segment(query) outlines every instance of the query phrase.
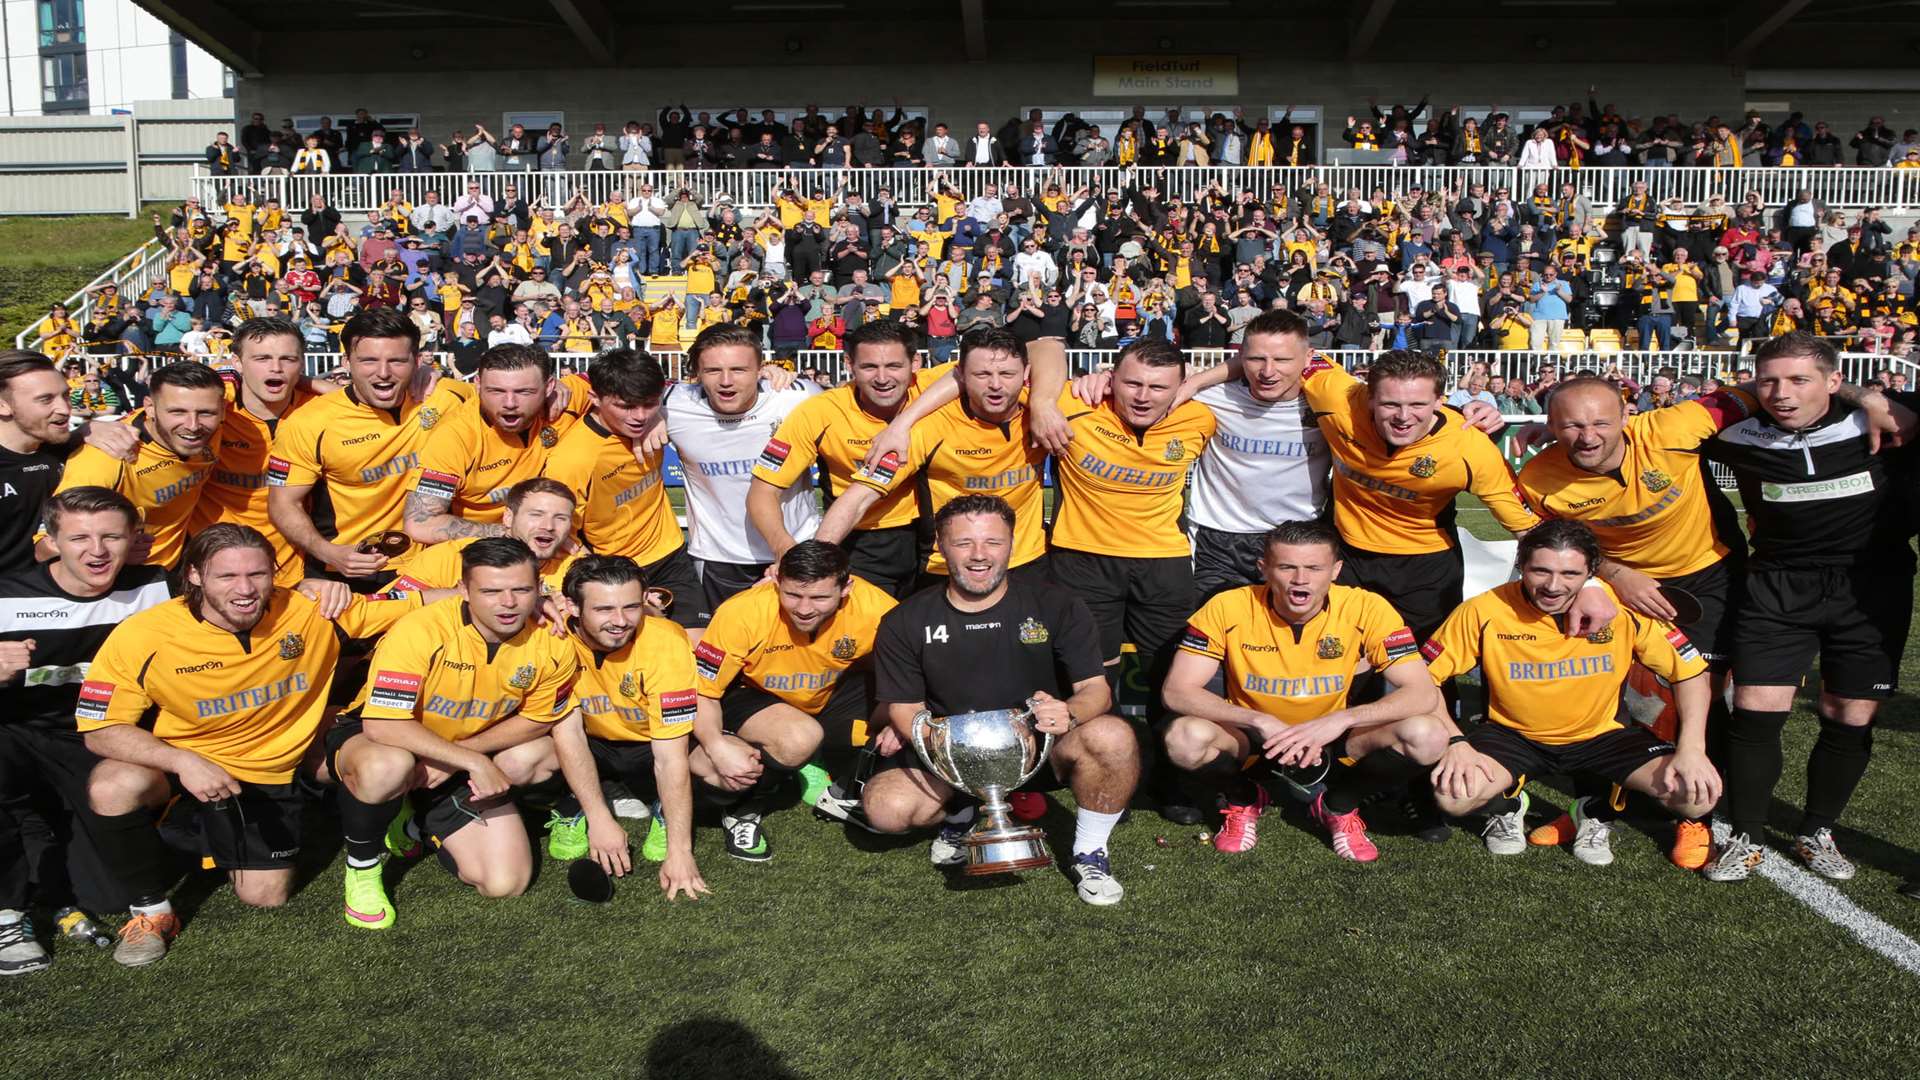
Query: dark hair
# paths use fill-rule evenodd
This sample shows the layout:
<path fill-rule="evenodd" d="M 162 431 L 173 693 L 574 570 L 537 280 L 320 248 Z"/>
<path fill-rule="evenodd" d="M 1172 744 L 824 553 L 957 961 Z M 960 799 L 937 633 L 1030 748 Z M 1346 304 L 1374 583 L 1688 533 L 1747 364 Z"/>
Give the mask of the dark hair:
<path fill-rule="evenodd" d="M 571 503 L 577 505 L 579 500 L 576 494 L 565 484 L 546 476 L 539 476 L 521 480 L 508 489 L 504 502 L 508 509 L 517 512 L 525 498 L 534 494 L 546 494 L 565 498 Z"/>
<path fill-rule="evenodd" d="M 141 521 L 139 511 L 130 500 L 113 489 L 96 486 L 77 486 L 57 493 L 46 502 L 42 515 L 45 530 L 50 537 L 57 532 L 57 523 L 60 516 L 67 513 L 84 514 L 118 511 L 125 515 L 130 529 L 137 527 Z"/>
<path fill-rule="evenodd" d="M 847 552 L 837 545 L 818 540 L 809 539 L 795 544 L 784 553 L 778 563 L 778 576 L 783 579 L 804 582 L 816 581 L 830 578 L 843 586 L 850 578 L 850 562 Z"/>
<path fill-rule="evenodd" d="M 843 348 L 845 356 L 851 361 L 857 356 L 857 350 L 862 346 L 895 344 L 900 346 L 910 360 L 916 355 L 919 348 L 919 334 L 902 323 L 891 319 L 867 321 L 846 335 Z"/>
<path fill-rule="evenodd" d="M 1180 350 L 1165 338 L 1144 338 L 1133 342 L 1121 349 L 1114 361 L 1115 368 L 1130 358 L 1152 367 L 1179 367 L 1184 375 L 1185 359 Z"/>
<path fill-rule="evenodd" d="M 0 351 L 0 393 L 8 390 L 12 381 L 25 375 L 38 371 L 60 373 L 53 361 L 43 354 L 31 350 L 12 349 Z"/>
<path fill-rule="evenodd" d="M 615 555 L 584 555 L 572 563 L 563 579 L 562 592 L 577 608 L 583 605 L 584 588 L 591 584 L 618 585 L 636 583 L 640 585 L 644 596 L 646 583 L 640 566 L 630 557 Z"/>
<path fill-rule="evenodd" d="M 1001 497 L 983 494 L 968 494 L 956 497 L 941 507 L 934 517 L 933 526 L 936 537 L 943 534 L 948 523 L 959 516 L 990 515 L 1000 518 L 1011 532 L 1016 526 L 1016 514 L 1010 504 Z"/>
<path fill-rule="evenodd" d="M 282 336 L 292 337 L 299 346 L 296 351 L 304 350 L 304 341 L 300 331 L 293 321 L 282 317 L 255 317 L 247 320 L 234 330 L 229 350 L 237 357 L 242 351 L 242 347 L 251 342 Z"/>
<path fill-rule="evenodd" d="M 270 571 L 276 568 L 277 554 L 271 542 L 261 533 L 251 527 L 234 523 L 217 523 L 197 532 L 186 546 L 179 565 L 183 599 L 197 618 L 201 612 L 202 587 L 192 583 L 186 572 L 190 569 L 203 573 L 213 556 L 228 550 L 250 548 L 264 553 Z"/>
<path fill-rule="evenodd" d="M 963 370 L 967 360 L 972 353 L 980 351 L 1003 352 L 1013 356 L 1025 364 L 1028 360 L 1026 344 L 1014 333 L 1004 327 L 986 326 L 977 326 L 960 338 L 957 351 L 959 366 Z"/>
<path fill-rule="evenodd" d="M 1257 335 L 1295 336 L 1305 340 L 1310 336 L 1306 321 L 1294 311 L 1286 309 L 1264 311 L 1244 326 L 1243 339 Z"/>
<path fill-rule="evenodd" d="M 1807 357 L 1813 359 L 1822 373 L 1830 373 L 1838 369 L 1838 353 L 1830 343 L 1806 331 L 1793 330 L 1768 340 L 1756 349 L 1753 359 L 1756 373 L 1761 366 L 1773 359 L 1796 357 Z"/>
<path fill-rule="evenodd" d="M 752 349 L 758 359 L 764 360 L 760 338 L 757 332 L 736 324 L 726 323 L 716 323 L 701 331 L 687 349 L 687 363 L 690 374 L 697 375 L 701 358 L 708 349 L 726 346 L 743 346 Z"/>
<path fill-rule="evenodd" d="M 531 549 L 522 541 L 513 537 L 487 537 L 475 541 L 461 551 L 462 577 L 463 582 L 478 568 L 510 568 L 524 564 L 534 568 L 537 575 L 539 561 Z"/>
<path fill-rule="evenodd" d="M 475 371 L 475 379 L 488 372 L 503 372 L 523 370 L 531 368 L 538 369 L 544 378 L 551 378 L 553 374 L 553 361 L 548 353 L 528 345 L 509 343 L 492 347 L 483 352 L 478 359 Z"/>
<path fill-rule="evenodd" d="M 1263 556 L 1271 553 L 1272 548 L 1279 545 L 1298 546 L 1324 544 L 1332 550 L 1336 559 L 1340 557 L 1343 550 L 1337 530 L 1328 522 L 1316 520 L 1282 521 L 1263 535 L 1261 548 Z"/>
<path fill-rule="evenodd" d="M 166 364 L 153 373 L 148 380 L 150 396 L 157 396 L 160 390 L 169 386 L 192 390 L 215 390 L 224 394 L 225 384 L 220 374 L 205 364 L 196 360 L 183 360 Z"/>
<path fill-rule="evenodd" d="M 1526 532 L 1519 540 L 1515 565 L 1524 566 L 1535 551 L 1545 550 L 1578 552 L 1585 558 L 1589 572 L 1597 568 L 1602 556 L 1601 546 L 1589 526 L 1577 520 L 1562 518 L 1550 518 Z"/>
<path fill-rule="evenodd" d="M 347 321 L 340 334 L 342 353 L 350 359 L 356 343 L 365 339 L 404 339 L 409 343 L 410 351 L 418 352 L 420 344 L 420 329 L 399 309 L 382 307 L 362 310 Z"/>
<path fill-rule="evenodd" d="M 602 353 L 591 362 L 588 373 L 588 380 L 593 393 L 599 397 L 640 404 L 658 401 L 665 391 L 665 375 L 657 360 L 644 350 L 616 349 Z"/>
<path fill-rule="evenodd" d="M 1414 350 L 1397 350 L 1386 352 L 1373 359 L 1367 371 L 1366 382 L 1370 391 L 1374 390 L 1386 379 L 1402 380 L 1429 379 L 1434 383 L 1436 395 L 1444 395 L 1448 379 L 1445 367 L 1437 357 L 1430 353 Z"/>

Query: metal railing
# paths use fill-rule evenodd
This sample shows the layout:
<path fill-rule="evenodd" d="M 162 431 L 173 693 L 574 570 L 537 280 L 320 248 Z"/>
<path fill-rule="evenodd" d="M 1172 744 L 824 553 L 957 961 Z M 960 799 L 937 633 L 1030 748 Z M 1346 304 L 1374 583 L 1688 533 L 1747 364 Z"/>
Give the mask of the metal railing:
<path fill-rule="evenodd" d="M 115 263 L 67 299 L 64 304 L 77 329 L 84 329 L 92 312 L 94 291 L 108 284 L 115 285 L 119 298 L 138 296 L 155 280 L 164 273 L 164 262 L 169 250 L 156 239 L 151 239 Z M 38 350 L 44 339 L 41 332 L 45 317 L 36 320 L 16 336 L 15 347 Z"/>
<path fill-rule="evenodd" d="M 1752 359 L 1735 353 L 1638 351 L 1559 353 L 1526 351 L 1462 350 L 1444 354 L 1451 377 L 1457 384 L 1477 364 L 1486 364 L 1489 375 L 1530 383 L 1538 378 L 1542 364 L 1553 363 L 1562 375 L 1583 370 L 1603 374 L 1616 368 L 1627 378 L 1644 385 L 1657 373 L 1670 369 L 1679 375 L 1729 380 L 1740 366 L 1750 366 Z M 1920 386 L 1920 363 L 1880 354 L 1842 353 L 1840 370 L 1847 381 L 1859 384 L 1888 369 L 1906 373 L 1912 385 Z M 845 354 L 839 350 L 803 350 L 780 363 L 800 372 L 822 371 L 836 386 L 847 378 Z M 1118 350 L 1068 349 L 1069 370 L 1076 375 L 1111 366 Z M 321 376 L 338 369 L 344 358 L 337 352 L 308 352 L 305 358 L 308 375 Z M 585 374 L 596 353 L 552 353 L 557 372 Z M 671 380 L 681 381 L 693 377 L 685 366 L 685 352 L 652 352 Z M 1233 356 L 1232 350 L 1186 350 L 1188 361 L 1195 368 L 1211 367 Z M 1363 363 L 1379 351 L 1346 350 L 1326 354 L 1349 368 Z M 922 352 L 922 363 L 932 363 L 931 355 Z M 447 354 L 435 354 L 445 366 L 448 362 Z"/>
<path fill-rule="evenodd" d="M 1635 181 L 1646 181 L 1656 202 L 1677 198 L 1692 207 L 1718 193 L 1734 204 L 1755 192 L 1769 208 L 1782 206 L 1804 189 L 1830 209 L 1920 208 L 1920 170 L 1860 167 L 1723 169 L 1695 167 L 1522 170 L 1512 166 L 1355 166 L 1114 168 L 1110 167 L 996 167 L 767 170 L 607 171 L 338 174 L 286 176 L 209 176 L 197 168 L 192 191 L 207 207 L 219 207 L 231 192 L 245 190 L 258 202 L 271 197 L 290 209 L 304 208 L 316 193 L 341 212 L 376 211 L 395 190 L 416 207 L 433 190 L 449 206 L 474 183 L 495 200 L 512 184 L 521 198 L 563 208 L 577 191 L 596 206 L 648 182 L 669 203 L 678 187 L 687 186 L 709 207 L 722 194 L 741 210 L 765 209 L 790 185 L 805 193 L 831 192 L 843 185 L 869 199 L 885 188 L 904 206 L 928 205 L 942 180 L 970 199 L 990 185 L 1035 193 L 1056 182 L 1068 194 L 1084 186 L 1104 190 L 1153 183 L 1166 197 L 1192 201 L 1216 185 L 1233 195 L 1246 189 L 1266 201 L 1276 189 L 1290 195 L 1322 182 L 1338 197 L 1355 188 L 1364 196 L 1376 188 L 1402 198 L 1417 184 L 1423 191 L 1463 190 L 1475 182 L 1524 200 L 1536 183 L 1572 183 L 1604 215 L 1628 196 Z"/>

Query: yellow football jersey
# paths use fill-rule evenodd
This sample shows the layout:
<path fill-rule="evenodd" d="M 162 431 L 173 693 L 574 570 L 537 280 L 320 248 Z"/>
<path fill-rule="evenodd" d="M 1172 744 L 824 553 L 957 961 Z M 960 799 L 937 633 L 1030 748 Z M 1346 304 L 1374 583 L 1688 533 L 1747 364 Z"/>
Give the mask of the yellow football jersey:
<path fill-rule="evenodd" d="M 356 598 L 336 622 L 325 619 L 311 600 L 291 590 L 277 589 L 260 622 L 248 635 L 234 635 L 195 616 L 181 597 L 129 617 L 112 631 L 92 662 L 78 700 L 75 722 L 82 733 L 119 724 L 142 724 L 163 741 L 211 760 L 242 781 L 265 784 L 289 783 L 321 724 L 342 641 L 379 635 L 419 608 L 419 598 Z"/>
<path fill-rule="evenodd" d="M 83 486 L 98 486 L 114 490 L 131 501 L 141 514 L 144 530 L 154 538 L 148 562 L 171 569 L 177 566 L 187 541 L 189 522 L 202 486 L 216 462 L 210 453 L 191 460 L 181 458 L 152 438 L 144 416 L 131 421 L 139 436 L 137 459 L 130 464 L 91 446 L 83 446 L 68 459 L 57 492 Z"/>
<path fill-rule="evenodd" d="M 1232 704 L 1264 713 L 1289 724 L 1303 723 L 1345 708 L 1355 672 L 1363 660 L 1379 671 L 1417 655 L 1418 645 L 1411 630 L 1386 599 L 1368 590 L 1332 584 L 1322 611 L 1298 627 L 1283 621 L 1273 609 L 1267 585 L 1246 586 L 1217 594 L 1190 618 L 1179 648 L 1223 663 L 1227 698 Z"/>
<path fill-rule="evenodd" d="M 663 485 L 662 454 L 650 453 L 644 466 L 627 443 L 601 426 L 596 418 L 589 416 L 567 433 L 547 456 L 543 474 L 567 486 L 579 499 L 575 512 L 576 531 L 590 551 L 603 554 L 625 555 L 645 567 L 671 554 L 685 542 Z"/>
<path fill-rule="evenodd" d="M 686 631 L 670 620 L 648 616 L 627 646 L 605 654 L 577 641 L 581 672 L 575 695 L 588 736 L 615 741 L 648 741 L 678 738 L 691 733 L 696 712 L 696 676 L 692 651 Z"/>
<path fill-rule="evenodd" d="M 1518 533 L 1539 523 L 1515 493 L 1513 475 L 1498 450 L 1484 433 L 1465 424 L 1458 412 L 1443 408 L 1435 412 L 1440 422 L 1429 434 L 1407 447 L 1392 448 L 1381 439 L 1370 414 L 1367 386 L 1343 370 L 1330 365 L 1310 367 L 1303 391 L 1326 436 L 1333 459 L 1335 523 L 1343 540 L 1357 549 L 1380 554 L 1423 554 L 1455 548 L 1453 499 L 1463 490 L 1477 495 L 1503 527 Z"/>
<path fill-rule="evenodd" d="M 1069 386 L 1062 393 L 1058 403 L 1072 430 L 1071 444 L 1065 458 L 1056 460 L 1056 478 L 1059 488 L 1052 539 L 1056 548 L 1131 558 L 1186 557 L 1191 546 L 1180 524 L 1187 476 L 1216 430 L 1216 418 L 1207 406 L 1189 400 L 1144 433 L 1137 433 L 1115 413 L 1110 402 L 1090 407 L 1076 398 Z"/>
<path fill-rule="evenodd" d="M 851 383 L 807 399 L 785 418 L 753 469 L 753 476 L 785 490 L 800 480 L 815 462 L 820 461 L 819 482 L 828 501 L 851 484 L 870 446 L 888 423 L 864 410 Z M 868 508 L 856 528 L 862 530 L 893 527 L 913 523 L 918 511 L 909 489 L 901 488 L 887 495 Z M 915 373 L 908 401 L 953 370 L 953 361 Z"/>
<path fill-rule="evenodd" d="M 579 674 L 579 653 L 570 639 L 556 637 L 545 627 L 528 624 L 510 639 L 497 645 L 487 642 L 473 624 L 465 601 L 455 596 L 430 605 L 400 620 L 381 640 L 372 657 L 368 681 L 347 711 L 366 719 L 414 719 L 448 742 L 463 739 L 516 715 L 547 725 L 561 720 L 571 708 L 571 690 Z"/>
<path fill-rule="evenodd" d="M 718 700 L 736 677 L 743 677 L 753 685 L 806 713 L 816 713 L 827 704 L 841 673 L 872 651 L 879 621 L 897 602 L 889 595 L 856 576 L 843 607 L 811 634 L 796 632 L 781 612 L 776 583 L 763 582 L 722 602 L 693 651 L 700 695 Z"/>
<path fill-rule="evenodd" d="M 398 410 L 385 410 L 362 404 L 351 388 L 322 396 L 280 421 L 267 467 L 268 486 L 313 487 L 312 512 L 316 525 L 344 546 L 401 526 L 404 498 L 430 432 L 471 395 L 472 386 L 454 379 L 441 379 L 425 402 L 408 401 Z"/>
<path fill-rule="evenodd" d="M 215 442 L 215 464 L 203 484 L 189 521 L 189 533 L 196 533 L 210 525 L 224 522 L 248 526 L 265 535 L 275 547 L 275 584 L 290 588 L 306 576 L 303 554 L 282 536 L 272 523 L 268 513 L 267 468 L 273 438 L 280 424 L 298 408 L 318 397 L 303 386 L 296 389 L 286 412 L 276 419 L 264 420 L 247 411 L 237 400 L 237 386 L 229 380 L 229 402 Z"/>
<path fill-rule="evenodd" d="M 1585 638 L 1569 638 L 1558 618 L 1539 611 L 1525 598 L 1519 582 L 1510 582 L 1464 601 L 1421 649 L 1437 682 L 1467 672 L 1478 664 L 1487 693 L 1489 718 L 1541 744 L 1563 745 L 1584 741 L 1620 727 L 1617 717 L 1622 686 L 1635 659 L 1671 683 L 1706 672 L 1706 663 L 1683 632 L 1669 624 L 1633 613 L 1614 596 L 1620 610 L 1611 623 Z"/>
<path fill-rule="evenodd" d="M 914 424 L 906 462 L 889 453 L 871 470 L 856 471 L 854 481 L 885 494 L 912 490 L 921 517 L 930 522 L 939 509 L 958 496 L 975 493 L 994 495 L 1006 500 L 1017 514 L 1010 567 L 1028 564 L 1045 554 L 1043 466 L 1047 451 L 1030 444 L 1025 408 L 1004 424 L 989 423 L 971 414 L 964 395 Z M 924 568 L 931 574 L 947 574 L 944 558 L 935 546 Z"/>
<path fill-rule="evenodd" d="M 1547 446 L 1521 469 L 1518 482 L 1525 499 L 1545 516 L 1581 520 L 1591 527 L 1608 557 L 1654 578 L 1667 579 L 1696 572 L 1727 556 L 1730 549 L 1715 532 L 1708 488 L 1712 482 L 1703 472 L 1699 451 L 1702 442 L 1750 415 L 1758 403 L 1740 391 L 1725 391 L 1628 417 L 1624 429 L 1626 454 L 1617 472 L 1601 476 L 1575 468 L 1562 445 Z"/>

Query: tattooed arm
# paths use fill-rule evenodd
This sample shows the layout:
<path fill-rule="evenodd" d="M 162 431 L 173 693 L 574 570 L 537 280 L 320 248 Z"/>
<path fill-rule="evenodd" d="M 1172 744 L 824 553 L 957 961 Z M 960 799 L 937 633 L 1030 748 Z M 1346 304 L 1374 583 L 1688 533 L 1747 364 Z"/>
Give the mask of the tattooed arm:
<path fill-rule="evenodd" d="M 404 528 L 409 537 L 422 544 L 432 544 L 467 537 L 492 537 L 509 535 L 507 528 L 502 524 L 472 522 L 450 514 L 451 500 L 428 495 L 415 491 L 407 494 L 404 510 Z"/>

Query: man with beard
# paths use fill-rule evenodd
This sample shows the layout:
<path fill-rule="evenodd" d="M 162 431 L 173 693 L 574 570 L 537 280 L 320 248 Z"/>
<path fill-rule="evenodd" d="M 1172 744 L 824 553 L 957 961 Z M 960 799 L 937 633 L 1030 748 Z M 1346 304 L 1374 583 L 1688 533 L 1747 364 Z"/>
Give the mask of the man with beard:
<path fill-rule="evenodd" d="M 872 444 L 909 400 L 949 370 L 944 366 L 916 373 L 917 334 L 895 321 L 875 321 L 848 334 L 845 345 L 851 382 L 802 405 L 789 416 L 766 446 L 755 470 L 746 506 L 749 520 L 778 555 L 795 541 L 782 522 L 782 495 L 803 480 L 817 461 L 824 496 L 829 504 L 849 489 Z M 845 541 L 855 574 L 897 597 L 911 589 L 919 568 L 917 509 L 909 489 L 896 490 L 868 508 Z"/>
<path fill-rule="evenodd" d="M 524 542 L 540 561 L 538 572 L 543 596 L 559 597 L 564 576 L 574 557 L 563 551 L 571 535 L 576 507 L 575 496 L 566 486 L 544 476 L 522 480 L 510 488 L 503 503 L 504 515 L 500 524 L 506 535 Z M 481 537 L 469 537 L 416 547 L 389 563 L 395 575 L 388 592 L 396 593 L 458 588 L 462 574 L 462 553 Z"/>
<path fill-rule="evenodd" d="M 358 592 L 376 592 L 392 578 L 386 571 L 388 558 L 376 545 L 384 533 L 401 528 L 403 502 L 430 431 L 472 394 L 472 387 L 455 379 L 437 380 L 425 394 L 417 394 L 419 329 L 399 311 L 379 309 L 361 312 L 349 320 L 341 334 L 349 385 L 342 392 L 325 396 L 296 411 L 278 426 L 267 468 L 269 515 L 281 535 L 308 556 L 310 570 L 340 575 Z"/>
<path fill-rule="evenodd" d="M 682 626 L 697 628 L 707 623 L 697 568 L 689 552 L 663 485 L 662 450 L 647 447 L 647 437 L 659 421 L 666 380 L 658 362 L 644 352 L 616 348 L 595 358 L 589 374 L 591 409 L 548 455 L 543 475 L 566 486 L 576 497 L 575 527 L 586 550 L 597 554 L 626 556 L 638 563 L 649 590 L 666 589 L 675 598 L 667 613 Z"/>
<path fill-rule="evenodd" d="M 197 854 L 228 873 L 238 899 L 255 907 L 278 907 L 290 899 L 300 845 L 303 804 L 295 773 L 315 766 L 308 752 L 323 724 L 331 681 L 344 641 L 381 634 L 419 606 L 419 598 L 370 600 L 341 593 L 327 599 L 335 618 L 307 596 L 274 586 L 274 547 L 261 533 L 241 525 L 217 524 L 197 534 L 185 549 L 185 595 L 128 618 L 107 637 L 81 686 L 75 718 L 89 749 L 103 758 L 87 786 L 97 844 L 131 897 L 131 916 L 114 956 L 123 965 L 138 966 L 158 961 L 181 926 L 166 896 L 170 875 L 156 816 L 172 801 L 164 831 L 187 838 Z"/>
<path fill-rule="evenodd" d="M 537 554 L 512 537 L 485 537 L 463 549 L 460 596 L 429 605 L 399 622 L 374 650 L 367 684 L 325 737 L 328 770 L 340 783 L 340 808 L 346 851 L 344 919 L 354 927 L 380 931 L 394 926 L 395 911 L 384 886 L 382 856 L 411 857 L 431 841 L 443 865 L 485 897 L 521 894 L 532 878 L 530 844 L 513 791 L 552 778 L 560 768 L 550 732 L 570 710 L 569 692 L 578 675 L 579 659 L 574 644 L 534 624 L 540 601 Z"/>
<path fill-rule="evenodd" d="M 85 486 L 109 488 L 128 498 L 142 514 L 143 531 L 152 541 L 151 549 L 145 561 L 171 569 L 177 566 L 186 545 L 189 523 L 202 482 L 214 464 L 212 447 L 225 411 L 225 386 L 219 374 L 198 361 L 182 361 L 164 366 L 149 378 L 151 399 L 142 416 L 132 422 L 140 440 L 134 460 L 126 462 L 95 446 L 85 446 L 69 460 L 58 490 Z"/>
<path fill-rule="evenodd" d="M 1015 513 L 1003 499 L 987 495 L 964 495 L 949 502 L 934 516 L 935 537 L 949 570 L 946 587 L 917 592 L 883 619 L 876 651 L 876 692 L 889 717 L 875 744 L 885 763 L 863 791 L 865 815 L 874 830 L 891 833 L 940 826 L 929 855 L 936 866 L 955 866 L 965 862 L 964 837 L 975 813 L 971 802 L 949 813 L 956 791 L 925 768 L 909 744 L 915 717 L 1032 706 L 1035 731 L 1056 736 L 1048 764 L 1024 786 L 1035 792 L 1070 786 L 1077 806 L 1070 875 L 1083 902 L 1101 906 L 1120 903 L 1125 890 L 1112 874 L 1109 839 L 1140 778 L 1139 747 L 1128 724 L 1112 713 L 1098 629 L 1086 605 L 1062 588 L 1009 577 L 1008 562 L 1014 545 Z"/>
<path fill-rule="evenodd" d="M 70 429 L 69 388 L 53 362 L 42 354 L 24 350 L 0 351 L 0 573 L 13 573 L 31 568 L 36 563 L 34 538 L 46 500 L 58 487 L 66 460 L 82 446 Z"/>
<path fill-rule="evenodd" d="M 418 543 L 436 543 L 459 538 L 506 535 L 501 520 L 506 492 L 518 481 L 541 474 L 548 452 L 588 405 L 584 387 L 570 385 L 566 410 L 551 424 L 547 421 L 549 404 L 558 391 L 550 356 L 529 345 L 503 345 L 487 350 L 479 359 L 472 401 L 438 423 L 424 445 L 405 504 L 405 532 Z"/>

